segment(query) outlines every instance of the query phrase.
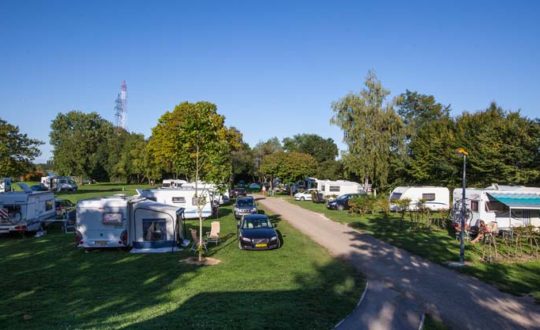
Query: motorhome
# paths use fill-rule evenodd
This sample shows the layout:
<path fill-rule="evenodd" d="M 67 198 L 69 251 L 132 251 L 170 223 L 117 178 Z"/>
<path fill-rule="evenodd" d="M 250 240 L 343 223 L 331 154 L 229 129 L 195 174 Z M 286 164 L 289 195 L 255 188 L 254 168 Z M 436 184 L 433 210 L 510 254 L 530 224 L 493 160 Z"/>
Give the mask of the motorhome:
<path fill-rule="evenodd" d="M 394 189 L 389 196 L 390 208 L 393 211 L 399 211 L 399 206 L 394 203 L 398 200 L 410 199 L 410 203 L 408 209 L 412 211 L 417 210 L 420 205 L 420 202 L 423 201 L 426 208 L 433 211 L 444 210 L 450 209 L 450 194 L 449 189 L 445 187 L 427 186 L 401 186 Z"/>
<path fill-rule="evenodd" d="M 12 190 L 11 187 L 11 179 L 9 178 L 0 178 L 0 193 L 6 192 L 10 192 Z"/>
<path fill-rule="evenodd" d="M 365 194 L 365 192 L 362 185 L 356 182 L 341 180 L 331 181 L 333 180 L 322 180 L 314 179 L 315 182 L 310 185 L 310 188 L 315 188 L 326 197 L 335 196 L 339 196 L 345 194 Z"/>
<path fill-rule="evenodd" d="M 77 191 L 78 187 L 75 181 L 69 177 L 63 176 L 47 176 L 41 178 L 41 184 L 51 191 L 58 191 L 56 192 L 65 191 L 70 191 L 74 192 Z"/>
<path fill-rule="evenodd" d="M 169 189 L 162 188 L 158 189 L 136 189 L 139 196 L 161 203 L 173 206 L 180 208 L 184 208 L 184 217 L 187 219 L 195 219 L 199 218 L 198 203 L 201 203 L 201 214 L 204 219 L 212 215 L 212 199 L 208 190 L 204 189 L 199 189 L 197 192 L 199 197 L 197 199 L 195 189 L 188 187 L 183 188 Z"/>
<path fill-rule="evenodd" d="M 119 195 L 97 199 L 84 200 L 77 203 L 76 230 L 76 236 L 77 246 L 85 249 L 98 248 L 121 248 L 132 247 L 139 250 L 158 249 L 167 248 L 167 250 L 175 250 L 177 242 L 183 241 L 182 219 L 183 209 L 159 203 L 138 197 L 127 197 Z"/>
<path fill-rule="evenodd" d="M 15 191 L 5 192 L 0 194 L 0 233 L 19 232 L 34 232 L 40 230 L 43 222 L 49 219 L 53 219 L 56 217 L 55 202 L 55 195 L 51 192 L 33 192 L 24 184 L 19 184 L 24 191 Z"/>
<path fill-rule="evenodd" d="M 466 206 L 469 214 L 468 219 L 470 226 L 478 226 L 481 219 L 485 224 L 496 223 L 498 228 L 502 230 L 508 230 L 514 227 L 518 227 L 531 225 L 536 227 L 540 227 L 540 188 L 520 186 L 507 186 L 494 184 L 484 189 L 472 188 L 465 189 L 466 197 Z M 458 208 L 462 202 L 462 189 L 455 189 L 453 195 L 455 208 Z"/>

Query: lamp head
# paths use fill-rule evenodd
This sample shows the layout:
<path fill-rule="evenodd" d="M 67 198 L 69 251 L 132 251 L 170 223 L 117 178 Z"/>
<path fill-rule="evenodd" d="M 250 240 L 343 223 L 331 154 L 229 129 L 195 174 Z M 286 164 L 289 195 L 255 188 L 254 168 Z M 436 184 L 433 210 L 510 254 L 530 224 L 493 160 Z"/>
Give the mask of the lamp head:
<path fill-rule="evenodd" d="M 468 152 L 464 149 L 466 148 L 461 147 L 459 148 L 458 149 L 457 147 L 456 152 L 461 155 L 468 156 Z"/>

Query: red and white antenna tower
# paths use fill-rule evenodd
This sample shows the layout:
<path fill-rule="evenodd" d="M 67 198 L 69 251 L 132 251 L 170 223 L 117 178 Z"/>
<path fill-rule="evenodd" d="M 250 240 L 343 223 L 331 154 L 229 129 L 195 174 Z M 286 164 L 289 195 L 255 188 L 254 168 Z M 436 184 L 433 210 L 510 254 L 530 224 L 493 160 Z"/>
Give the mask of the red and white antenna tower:
<path fill-rule="evenodd" d="M 115 111 L 116 125 L 117 128 L 121 128 L 127 131 L 127 85 L 125 79 L 121 85 L 121 90 L 116 99 Z"/>

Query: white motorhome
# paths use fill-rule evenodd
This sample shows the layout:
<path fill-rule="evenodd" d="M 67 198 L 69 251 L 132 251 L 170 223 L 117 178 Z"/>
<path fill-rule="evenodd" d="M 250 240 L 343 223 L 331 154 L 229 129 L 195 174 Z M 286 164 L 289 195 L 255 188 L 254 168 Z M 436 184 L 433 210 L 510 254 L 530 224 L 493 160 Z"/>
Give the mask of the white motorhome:
<path fill-rule="evenodd" d="M 495 184 L 484 189 L 470 188 L 466 188 L 466 207 L 470 211 L 469 222 L 469 226 L 478 226 L 480 219 L 487 224 L 496 222 L 498 228 L 502 230 L 508 230 L 514 227 L 526 226 L 531 225 L 536 227 L 540 227 L 540 188 L 520 186 L 507 186 Z M 454 189 L 454 206 L 458 207 L 462 200 L 462 189 Z"/>
<path fill-rule="evenodd" d="M 195 197 L 196 193 L 195 189 L 188 187 L 183 188 L 169 189 L 162 188 L 158 189 L 137 189 L 138 195 L 145 198 L 161 203 L 177 207 L 178 208 L 184 208 L 184 217 L 187 219 L 195 219 L 199 218 L 198 209 L 198 202 L 202 202 L 202 217 L 205 218 L 212 216 L 212 200 L 211 196 L 207 190 L 199 189 L 198 194 L 199 198 Z"/>
<path fill-rule="evenodd" d="M 56 217 L 55 202 L 55 198 L 53 192 L 32 192 L 25 184 L 19 184 L 24 191 L 17 191 L 5 192 L 0 194 L 0 233 L 19 232 L 34 232 L 40 230 L 43 222 L 49 219 L 53 219 Z"/>
<path fill-rule="evenodd" d="M 365 192 L 362 185 L 356 182 L 341 180 L 331 181 L 333 180 L 321 180 L 315 179 L 315 184 L 312 184 L 312 188 L 316 188 L 320 192 L 326 197 L 334 195 L 337 196 L 345 194 L 352 194 L 350 193 L 359 194 L 365 194 Z"/>
<path fill-rule="evenodd" d="M 0 193 L 5 192 L 9 192 L 12 190 L 11 187 L 11 179 L 9 178 L 0 178 Z"/>
<path fill-rule="evenodd" d="M 139 250 L 158 249 L 165 248 L 175 250 L 176 242 L 183 240 L 182 227 L 182 209 L 147 200 L 143 198 L 117 195 L 98 199 L 83 200 L 77 204 L 76 233 L 77 246 L 85 249 L 96 248 L 119 248 L 132 247 Z"/>
<path fill-rule="evenodd" d="M 389 196 L 390 208 L 393 211 L 399 211 L 399 207 L 392 202 L 399 200 L 408 199 L 410 200 L 409 209 L 413 211 L 417 210 L 419 205 L 420 200 L 426 201 L 424 202 L 425 207 L 432 211 L 445 210 L 450 209 L 450 194 L 449 189 L 445 187 L 427 186 L 402 186 L 400 187 L 396 187 Z"/>

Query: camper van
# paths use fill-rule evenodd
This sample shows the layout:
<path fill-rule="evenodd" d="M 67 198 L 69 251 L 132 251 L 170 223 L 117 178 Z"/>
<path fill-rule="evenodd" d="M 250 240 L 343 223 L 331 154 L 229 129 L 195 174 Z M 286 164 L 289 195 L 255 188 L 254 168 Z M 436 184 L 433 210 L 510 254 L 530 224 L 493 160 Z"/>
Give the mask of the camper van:
<path fill-rule="evenodd" d="M 338 196 L 345 194 L 365 194 L 365 192 L 362 185 L 358 183 L 350 181 L 342 180 L 333 181 L 331 180 L 320 180 L 314 179 L 315 183 L 311 183 L 311 187 L 316 188 L 324 197 L 328 197 L 333 195 Z"/>
<path fill-rule="evenodd" d="M 17 191 L 5 192 L 0 194 L 0 233 L 19 232 L 34 232 L 39 230 L 45 220 L 54 219 L 56 215 L 55 202 L 55 198 L 53 192 L 33 192 L 25 185 L 21 183 L 21 188 L 25 191 Z"/>
<path fill-rule="evenodd" d="M 507 186 L 494 184 L 484 189 L 470 188 L 466 188 L 466 206 L 470 214 L 468 221 L 470 226 L 478 226 L 480 220 L 487 224 L 495 222 L 500 230 L 508 230 L 514 227 L 526 226 L 531 225 L 536 227 L 540 227 L 540 188 L 520 186 Z M 455 206 L 459 206 L 462 201 L 462 189 L 455 189 L 453 195 Z"/>
<path fill-rule="evenodd" d="M 162 188 L 158 189 L 136 189 L 139 196 L 161 203 L 179 208 L 184 208 L 184 217 L 187 219 L 199 219 L 198 208 L 198 201 L 203 202 L 202 209 L 202 217 L 205 218 L 212 216 L 212 200 L 211 196 L 207 190 L 200 189 L 198 192 L 199 198 L 195 198 L 195 189 L 188 187 L 172 189 L 166 189 Z"/>
<path fill-rule="evenodd" d="M 10 192 L 12 190 L 11 187 L 11 179 L 9 178 L 0 178 L 0 193 L 6 192 Z"/>
<path fill-rule="evenodd" d="M 77 246 L 85 249 L 98 248 L 119 248 L 132 247 L 136 249 L 156 249 L 167 248 L 174 249 L 177 242 L 182 240 L 184 236 L 182 230 L 182 219 L 183 209 L 162 204 L 137 197 L 117 196 L 80 201 L 77 205 L 76 236 Z"/>
<path fill-rule="evenodd" d="M 450 209 L 450 194 L 449 189 L 445 187 L 425 186 L 404 186 L 400 187 L 396 187 L 389 196 L 390 208 L 393 211 L 399 211 L 399 207 L 393 203 L 398 200 L 409 199 L 410 201 L 409 210 L 416 211 L 418 208 L 420 200 L 425 200 L 424 206 L 432 211 L 445 210 Z"/>

